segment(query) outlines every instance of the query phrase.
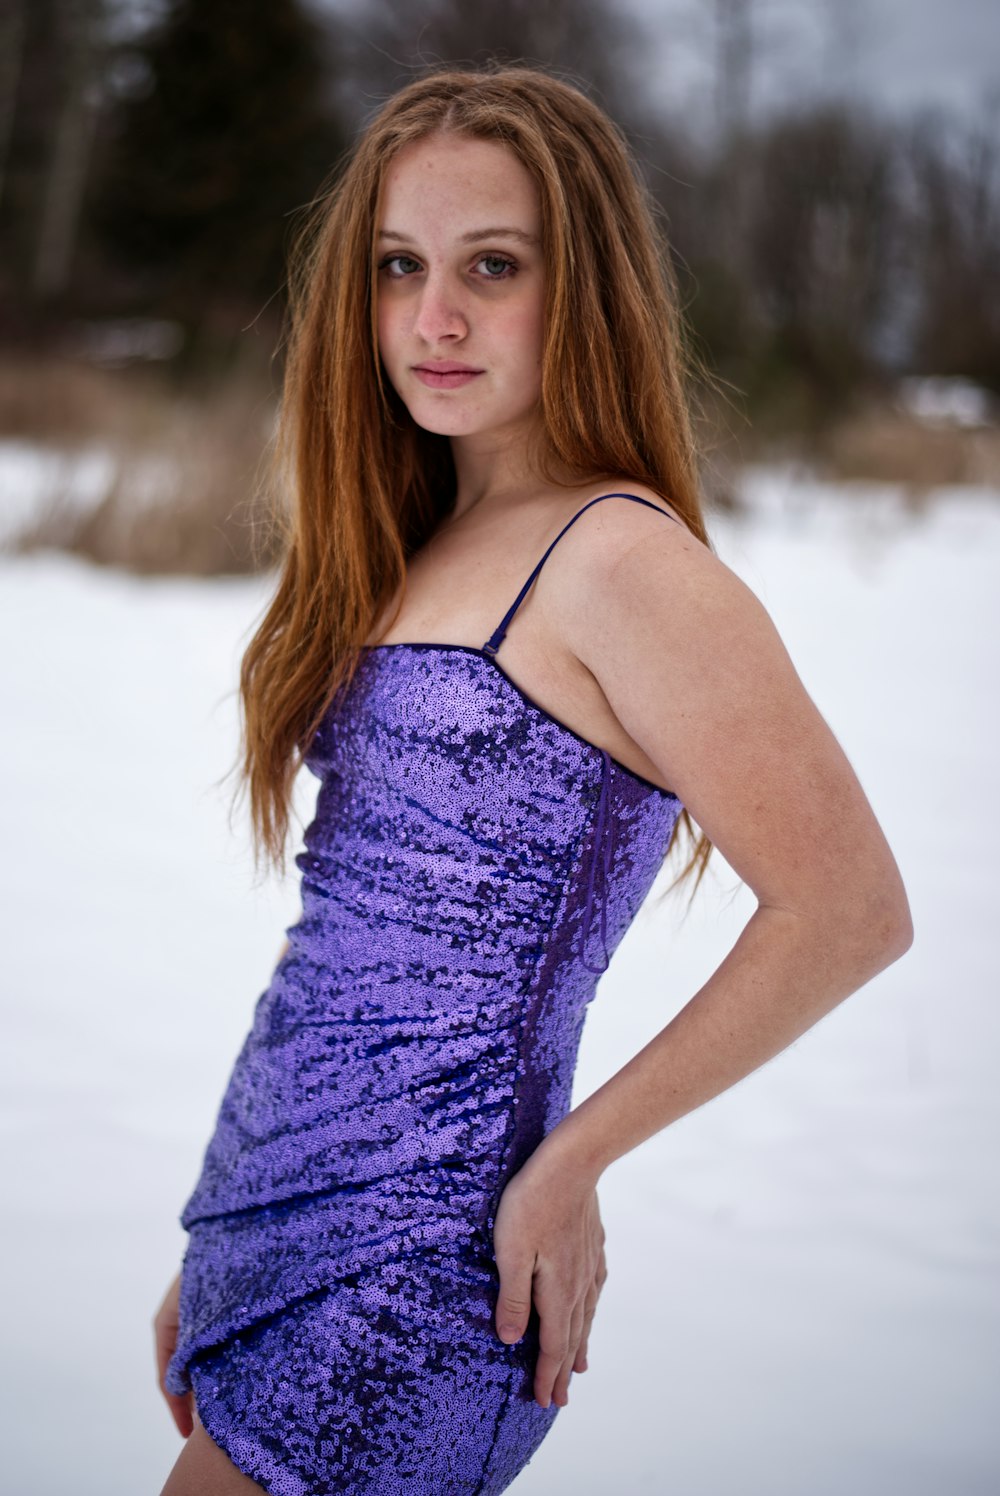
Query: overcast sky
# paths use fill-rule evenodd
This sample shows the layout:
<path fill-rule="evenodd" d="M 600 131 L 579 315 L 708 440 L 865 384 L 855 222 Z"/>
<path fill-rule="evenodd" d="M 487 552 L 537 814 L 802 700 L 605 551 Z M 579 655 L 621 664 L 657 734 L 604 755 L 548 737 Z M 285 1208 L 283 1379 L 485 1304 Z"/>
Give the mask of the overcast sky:
<path fill-rule="evenodd" d="M 838 85 L 841 91 L 855 91 L 892 111 L 936 104 L 968 110 L 980 106 L 990 92 L 1000 101 L 1000 0 L 751 0 L 753 28 L 751 99 L 758 107 L 788 96 L 816 95 Z M 655 87 L 673 98 L 677 108 L 709 111 L 714 89 L 717 0 L 628 0 L 631 7 L 661 43 L 649 52 Z"/>

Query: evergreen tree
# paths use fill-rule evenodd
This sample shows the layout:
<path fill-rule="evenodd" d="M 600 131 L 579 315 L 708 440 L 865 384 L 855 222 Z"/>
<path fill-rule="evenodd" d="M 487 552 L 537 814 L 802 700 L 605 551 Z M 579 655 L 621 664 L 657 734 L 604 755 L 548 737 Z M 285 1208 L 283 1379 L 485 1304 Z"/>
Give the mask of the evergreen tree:
<path fill-rule="evenodd" d="M 312 198 L 342 150 L 345 140 L 326 96 L 330 69 L 329 36 L 296 0 L 172 0 L 158 22 L 129 49 L 130 86 L 118 108 L 94 210 L 110 256 L 133 273 L 133 304 L 172 314 L 188 324 L 230 333 L 264 308 L 283 284 L 290 215 Z"/>

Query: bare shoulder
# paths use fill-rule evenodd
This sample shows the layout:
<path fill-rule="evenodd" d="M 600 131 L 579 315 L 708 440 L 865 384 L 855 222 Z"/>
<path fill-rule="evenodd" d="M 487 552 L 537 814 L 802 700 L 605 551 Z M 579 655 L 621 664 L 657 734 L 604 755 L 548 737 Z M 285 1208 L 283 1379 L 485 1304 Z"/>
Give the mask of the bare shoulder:
<path fill-rule="evenodd" d="M 682 605 L 682 587 L 727 592 L 738 579 L 688 526 L 679 512 L 659 491 L 627 479 L 610 480 L 574 494 L 565 505 L 566 520 L 577 516 L 561 540 L 562 562 L 549 580 L 556 615 L 562 622 L 562 643 L 581 660 L 594 638 L 595 608 L 602 615 L 606 628 L 631 593 L 634 608 L 654 609 L 662 625 L 669 623 L 672 607 Z"/>
<path fill-rule="evenodd" d="M 612 714 L 731 866 L 762 900 L 787 910 L 820 905 L 847 878 L 864 908 L 857 917 L 864 922 L 886 901 L 898 907 L 898 871 L 858 780 L 834 735 L 812 701 L 767 610 L 750 588 L 685 526 L 666 522 L 645 505 L 622 505 L 633 513 L 611 513 L 611 502 L 593 506 L 594 524 L 577 538 L 575 584 L 563 582 L 562 640 L 599 687 Z M 658 495 L 637 488 L 639 495 L 663 503 Z"/>
<path fill-rule="evenodd" d="M 755 690 L 770 673 L 787 673 L 791 664 L 767 610 L 753 591 L 693 532 L 663 495 L 645 486 L 627 482 L 621 491 L 646 501 L 642 504 L 611 500 L 596 505 L 573 526 L 564 543 L 574 538 L 572 563 L 562 570 L 563 642 L 606 690 L 626 681 L 637 691 L 657 687 L 679 699 L 699 699 L 711 685 L 728 696 L 737 685 Z"/>
<path fill-rule="evenodd" d="M 627 478 L 614 478 L 578 491 L 569 507 L 570 512 L 586 510 L 586 514 L 573 527 L 573 532 L 579 532 L 577 543 L 586 546 L 586 536 L 600 537 L 603 544 L 626 544 L 656 530 L 676 529 L 691 534 L 680 514 L 664 495 L 656 490 Z M 667 518 L 658 517 L 654 510 Z"/>

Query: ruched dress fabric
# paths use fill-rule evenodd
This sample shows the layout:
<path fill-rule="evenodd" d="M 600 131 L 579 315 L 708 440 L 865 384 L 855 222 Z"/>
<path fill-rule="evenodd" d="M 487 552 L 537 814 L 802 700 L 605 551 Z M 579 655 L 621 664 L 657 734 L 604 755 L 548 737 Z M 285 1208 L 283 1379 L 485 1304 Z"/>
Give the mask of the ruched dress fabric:
<path fill-rule="evenodd" d="M 189 1237 L 182 1268 L 179 1337 L 165 1380 L 176 1394 L 193 1388 L 200 1418 L 236 1466 L 275 1496 L 499 1496 L 528 1462 L 558 1416 L 533 1397 L 539 1326 L 535 1308 L 521 1342 L 506 1346 L 494 1325 L 500 1279 L 491 1242 L 495 1213 L 506 1184 L 568 1111 L 579 1040 L 598 979 L 653 883 L 671 841 L 681 802 L 551 716 L 507 676 L 495 657 L 507 627 L 557 540 L 594 503 L 621 496 L 666 511 L 634 494 L 605 494 L 583 506 L 553 540 L 484 648 L 419 642 L 368 646 L 350 685 L 325 719 L 306 760 L 321 786 L 300 855 L 302 910 L 235 1062 L 196 1186 L 180 1217 Z"/>

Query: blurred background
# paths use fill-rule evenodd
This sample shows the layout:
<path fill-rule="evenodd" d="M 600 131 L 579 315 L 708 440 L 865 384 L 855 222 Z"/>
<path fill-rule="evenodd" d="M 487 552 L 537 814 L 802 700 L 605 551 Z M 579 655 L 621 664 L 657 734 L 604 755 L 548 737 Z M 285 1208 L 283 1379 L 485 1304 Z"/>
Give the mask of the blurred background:
<path fill-rule="evenodd" d="M 714 378 L 696 393 L 708 522 L 718 552 L 760 596 L 871 798 L 904 873 L 917 926 L 913 951 L 773 1062 L 618 1162 L 600 1185 L 610 1274 L 591 1338 L 591 1367 L 516 1489 L 555 1496 L 682 1492 L 687 1496 L 985 1495 L 1000 1490 L 1000 1218 L 994 862 L 1000 559 L 1000 7 L 977 0 L 509 0 L 501 7 L 412 0 L 0 0 L 0 652 L 4 1093 L 0 1130 L 10 1152 L 4 1206 L 7 1353 L 0 1381 L 7 1479 L 22 1496 L 158 1491 L 179 1444 L 154 1385 L 151 1319 L 185 1247 L 179 1224 L 230 1068 L 298 904 L 294 878 L 254 880 L 245 820 L 231 815 L 238 660 L 273 586 L 273 541 L 258 481 L 281 387 L 284 259 L 301 214 L 383 99 L 430 62 L 521 61 L 558 69 L 621 122 L 664 218 L 695 349 Z M 574 1099 L 582 1100 L 660 1029 L 716 967 L 754 905 L 718 855 L 693 907 L 654 896 L 619 951 L 587 1019 Z M 307 821 L 316 783 L 303 775 L 297 811 Z"/>
<path fill-rule="evenodd" d="M 561 69 L 589 90 L 624 126 L 665 220 L 696 348 L 723 386 L 701 394 L 706 493 L 721 504 L 737 502 L 736 474 L 747 460 L 798 455 L 833 477 L 901 479 L 918 492 L 941 482 L 998 480 L 996 421 L 1000 379 L 1000 84 L 1000 16 L 990 0 L 958 0 L 946 10 L 915 0 L 631 0 L 513 0 L 496 7 L 404 0 L 211 0 L 2 0 L 0 39 L 0 478 L 6 490 L 7 532 L 31 518 L 25 537 L 145 571 L 239 572 L 268 562 L 254 543 L 249 485 L 280 390 L 284 255 L 303 209 L 383 98 L 430 61 L 528 60 Z M 139 493 L 146 510 L 141 528 L 133 523 Z M 52 467 L 54 451 L 78 460 Z"/>

